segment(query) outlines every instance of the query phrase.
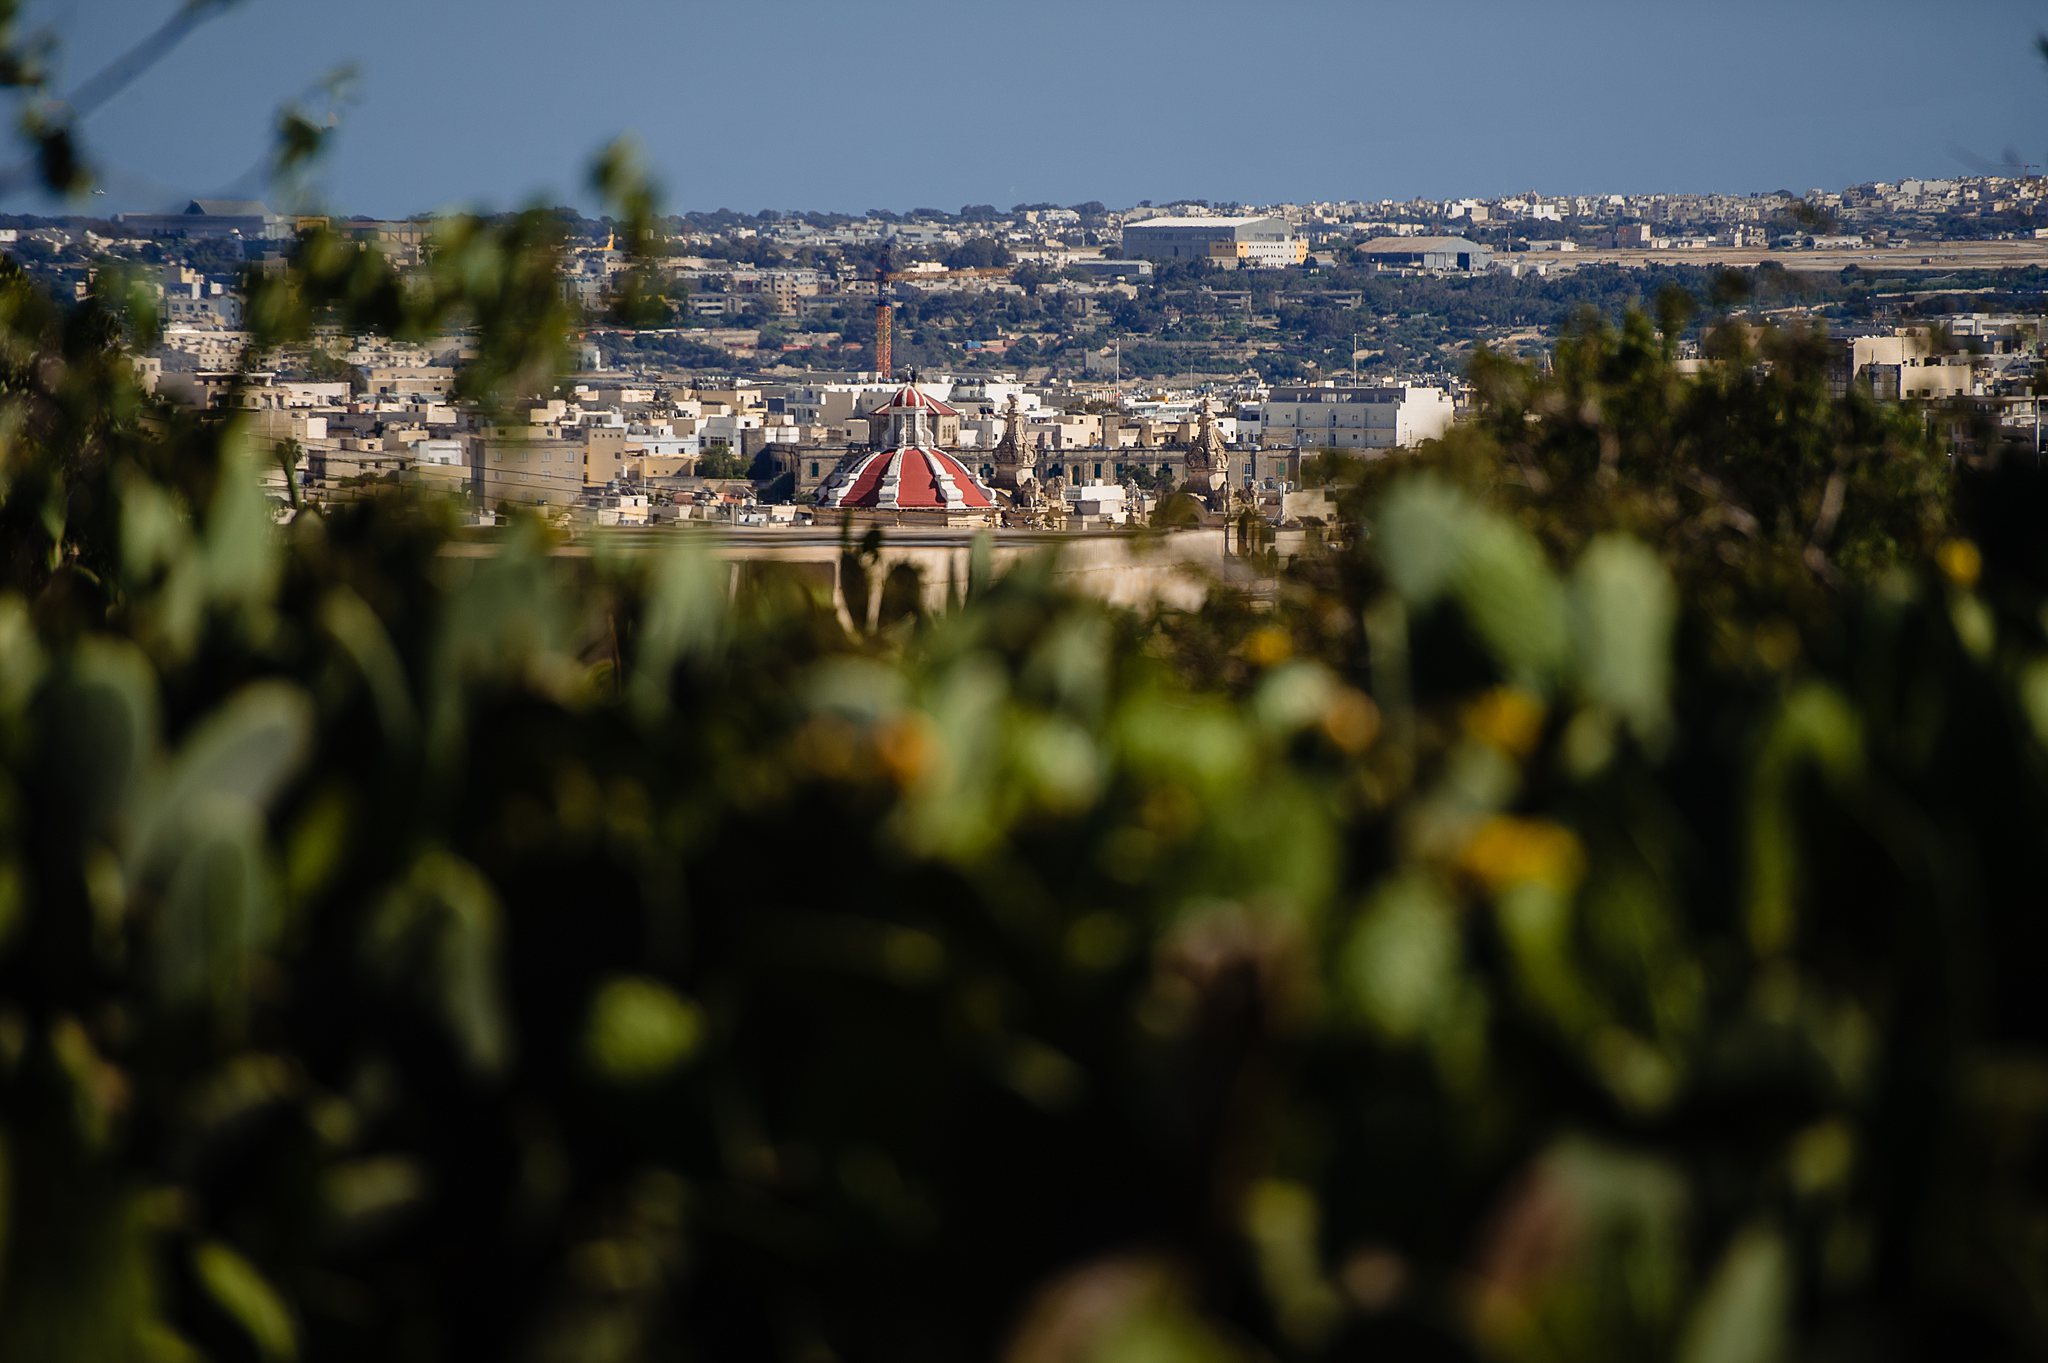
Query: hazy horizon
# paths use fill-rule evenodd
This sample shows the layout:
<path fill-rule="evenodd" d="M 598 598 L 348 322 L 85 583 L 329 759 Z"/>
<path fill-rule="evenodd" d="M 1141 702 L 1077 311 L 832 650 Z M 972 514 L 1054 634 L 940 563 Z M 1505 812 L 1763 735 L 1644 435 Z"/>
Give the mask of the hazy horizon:
<path fill-rule="evenodd" d="M 1796 193 L 1878 180 L 2007 172 L 2048 159 L 2048 76 L 2033 40 L 2044 19 L 2014 1 L 1982 0 L 1965 21 L 1927 25 L 1924 7 L 1820 0 L 1789 13 L 1747 0 L 1708 13 L 1654 14 L 1611 0 L 1565 0 L 1543 13 L 1491 3 L 1426 13 L 1409 6 L 1288 0 L 1256 10 L 1207 1 L 962 7 L 921 0 L 883 7 L 768 0 L 743 9 L 602 0 L 569 9 L 533 0 L 455 0 L 430 8 L 362 0 L 344 13 L 270 0 L 248 0 L 202 28 L 84 124 L 106 195 L 65 203 L 20 193 L 0 204 L 4 212 L 111 212 L 175 207 L 189 197 L 265 194 L 260 176 L 278 106 L 294 100 L 324 112 L 323 76 L 349 64 L 357 79 L 315 183 L 322 206 L 340 213 L 399 216 L 457 206 L 504 208 L 535 201 L 593 207 L 584 170 L 612 135 L 633 136 L 673 210 L 848 212 L 1098 200 L 1110 204 L 1488 197 L 1508 193 Z M 23 23 L 60 41 L 58 89 L 67 91 L 175 9 L 175 0 L 74 0 L 30 4 Z"/>

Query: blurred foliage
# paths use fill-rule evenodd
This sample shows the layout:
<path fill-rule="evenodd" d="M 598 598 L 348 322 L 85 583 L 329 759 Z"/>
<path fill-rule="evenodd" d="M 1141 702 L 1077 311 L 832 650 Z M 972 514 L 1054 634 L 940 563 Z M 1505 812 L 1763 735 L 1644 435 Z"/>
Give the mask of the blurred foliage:
<path fill-rule="evenodd" d="M 1072 596 L 1043 560 L 993 579 L 979 553 L 967 600 L 935 614 L 866 541 L 840 563 L 857 630 L 794 569 L 693 554 L 562 556 L 536 524 L 467 540 L 444 505 L 388 493 L 273 528 L 240 424 L 157 407 L 127 361 L 154 321 L 118 287 L 60 306 L 10 272 L 0 289 L 0 1359 L 1176 1359 L 1746 1360 L 2037 1357 L 2048 1351 L 2047 1049 L 2030 982 L 2048 944 L 2048 648 L 2042 478 L 2029 466 L 1949 470 L 1899 415 L 1826 393 L 1813 336 L 1729 333 L 1698 377 L 1670 358 L 1670 318 L 1579 331 L 1549 373 L 1484 359 L 1479 419 L 1415 461 L 1370 467 L 1340 487 L 1343 526 L 1258 600 L 1219 584 L 1199 614 L 1134 614 Z M 251 298 L 266 343 L 305 337 L 320 320 L 407 337 L 474 325 L 468 394 L 504 404 L 551 385 L 566 329 L 549 214 L 445 224 L 423 282 L 317 232 Z M 625 158 L 602 182 L 637 210 Z"/>
<path fill-rule="evenodd" d="M 1950 461 L 1929 439 L 1922 410 L 1878 402 L 1835 377 L 1831 395 L 1829 338 L 1819 330 L 1764 328 L 1731 319 L 1708 330 L 1702 361 L 1675 362 L 1676 342 L 1691 318 L 1691 298 L 1669 291 L 1658 302 L 1659 319 L 1634 311 L 1617 327 L 1592 314 L 1566 330 L 1547 369 L 1482 351 L 1472 367 L 1477 418 L 1425 453 L 1424 463 L 1505 507 L 1556 555 L 1574 557 L 1598 534 L 1620 531 L 1659 545 L 1681 579 L 1713 596 L 1706 604 L 1736 616 L 1763 609 L 1832 613 L 1836 604 L 1825 588 L 1847 581 L 1869 584 L 1898 563 L 1924 561 L 1947 532 Z M 1380 492 L 1394 465 L 1352 471 L 1368 496 Z"/>

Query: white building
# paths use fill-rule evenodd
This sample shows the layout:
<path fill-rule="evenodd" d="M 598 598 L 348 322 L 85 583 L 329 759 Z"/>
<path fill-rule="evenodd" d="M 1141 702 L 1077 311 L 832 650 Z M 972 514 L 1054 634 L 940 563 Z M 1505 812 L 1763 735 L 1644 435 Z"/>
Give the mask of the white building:
<path fill-rule="evenodd" d="M 1266 448 L 1380 450 L 1412 446 L 1445 434 L 1454 419 L 1454 401 L 1442 388 L 1410 385 L 1365 386 L 1276 385 L 1260 407 L 1260 441 Z"/>
<path fill-rule="evenodd" d="M 416 442 L 411 446 L 415 464 L 443 468 L 465 468 L 469 462 L 467 442 L 460 438 L 428 438 Z"/>
<path fill-rule="evenodd" d="M 1125 225 L 1121 245 L 1125 256 L 1153 261 L 1206 260 L 1235 265 L 1274 267 L 1302 264 L 1306 259 L 1306 241 L 1296 236 L 1290 223 L 1277 217 L 1162 217 Z"/>
<path fill-rule="evenodd" d="M 1369 240 L 1357 248 L 1372 268 L 1388 271 L 1415 271 L 1431 273 L 1482 272 L 1492 266 L 1493 252 L 1490 247 L 1460 237 L 1419 236 Z"/>

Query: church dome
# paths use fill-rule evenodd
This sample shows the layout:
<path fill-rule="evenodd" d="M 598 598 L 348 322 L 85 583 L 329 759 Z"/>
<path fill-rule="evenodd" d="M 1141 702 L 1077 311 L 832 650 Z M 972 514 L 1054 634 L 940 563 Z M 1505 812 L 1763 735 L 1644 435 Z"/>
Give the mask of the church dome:
<path fill-rule="evenodd" d="M 921 411 L 934 416 L 958 416 L 957 410 L 925 393 L 914 384 L 905 384 L 891 399 L 888 403 L 869 412 L 870 419 L 888 420 L 897 414 L 916 411 Z"/>
<path fill-rule="evenodd" d="M 886 450 L 849 456 L 825 483 L 818 493 L 819 504 L 827 508 L 894 510 L 967 510 L 992 508 L 996 503 L 992 492 L 954 456 L 938 448 L 930 427 L 936 416 L 956 414 L 953 409 L 921 392 L 915 385 L 905 385 L 886 406 L 873 410 L 871 420 L 888 420 L 890 431 Z"/>

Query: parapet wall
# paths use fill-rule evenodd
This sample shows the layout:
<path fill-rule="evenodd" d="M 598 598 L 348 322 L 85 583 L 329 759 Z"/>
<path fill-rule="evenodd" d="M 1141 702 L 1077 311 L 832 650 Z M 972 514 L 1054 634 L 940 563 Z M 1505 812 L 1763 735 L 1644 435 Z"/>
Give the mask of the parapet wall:
<path fill-rule="evenodd" d="M 998 577 L 1032 555 L 1052 555 L 1055 579 L 1071 590 L 1120 606 L 1195 610 L 1202 605 L 1212 584 L 1229 571 L 1225 529 L 1201 528 L 1162 534 L 1119 532 L 1080 535 L 993 532 L 990 543 L 990 566 Z M 882 584 L 900 564 L 916 572 L 926 610 L 941 611 L 966 594 L 973 551 L 972 534 L 906 531 L 883 537 L 878 560 L 866 569 L 870 581 L 865 597 L 871 622 L 880 605 Z M 733 563 L 772 562 L 792 565 L 822 590 L 829 584 L 834 604 L 851 623 L 842 571 L 842 547 L 836 533 L 773 532 L 724 538 L 713 552 Z"/>
<path fill-rule="evenodd" d="M 1073 592 L 1123 607 L 1198 610 L 1218 581 L 1247 579 L 1246 565 L 1228 554 L 1228 531 L 1212 525 L 1169 532 L 1113 531 L 1077 534 L 1025 531 L 885 530 L 876 560 L 862 566 L 866 577 L 865 612 L 871 625 L 879 614 L 884 584 L 895 569 L 906 566 L 916 574 L 921 602 L 927 612 L 941 612 L 967 595 L 976 534 L 989 535 L 989 570 L 998 578 L 1033 556 L 1051 555 L 1055 580 Z M 609 552 L 654 553 L 682 550 L 712 554 L 732 565 L 734 590 L 742 584 L 750 568 L 774 566 L 830 600 L 848 626 L 854 625 L 846 585 L 845 542 L 836 528 L 793 528 L 777 530 L 648 529 L 615 527 L 590 531 L 552 550 L 558 557 L 587 558 L 601 540 Z M 443 551 L 455 559 L 488 557 L 498 551 L 493 538 L 487 536 L 458 539 Z"/>

